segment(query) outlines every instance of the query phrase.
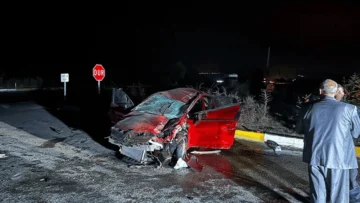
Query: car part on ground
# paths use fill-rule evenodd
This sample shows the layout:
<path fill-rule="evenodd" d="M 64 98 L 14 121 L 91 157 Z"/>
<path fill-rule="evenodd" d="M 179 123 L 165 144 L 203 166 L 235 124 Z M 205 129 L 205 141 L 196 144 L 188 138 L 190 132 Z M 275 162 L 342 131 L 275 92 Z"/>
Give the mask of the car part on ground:
<path fill-rule="evenodd" d="M 273 149 L 273 150 L 276 155 L 280 155 L 281 151 L 281 148 L 279 144 L 274 141 L 270 140 L 266 140 L 265 142 L 268 147 L 272 149 Z"/>

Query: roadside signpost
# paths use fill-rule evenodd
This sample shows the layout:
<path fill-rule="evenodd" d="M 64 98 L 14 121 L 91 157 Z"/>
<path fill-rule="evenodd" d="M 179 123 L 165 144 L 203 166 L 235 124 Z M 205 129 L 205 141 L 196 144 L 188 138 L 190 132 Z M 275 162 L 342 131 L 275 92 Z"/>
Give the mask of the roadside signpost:
<path fill-rule="evenodd" d="M 93 77 L 94 77 L 97 82 L 98 80 L 98 92 L 100 95 L 100 83 L 105 77 L 105 71 L 104 67 L 100 64 L 96 64 L 93 68 Z"/>
<path fill-rule="evenodd" d="M 65 83 L 64 84 L 64 97 L 66 97 L 66 83 L 69 82 L 69 74 L 67 73 L 61 73 L 61 82 Z"/>

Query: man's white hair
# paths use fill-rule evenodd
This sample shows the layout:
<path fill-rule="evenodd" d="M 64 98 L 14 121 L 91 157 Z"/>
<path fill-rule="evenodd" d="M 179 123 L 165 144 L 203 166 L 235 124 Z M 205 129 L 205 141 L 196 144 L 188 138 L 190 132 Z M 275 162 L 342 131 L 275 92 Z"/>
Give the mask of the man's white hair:
<path fill-rule="evenodd" d="M 324 94 L 336 94 L 338 89 L 338 85 L 335 81 L 330 79 L 326 79 L 326 80 L 322 82 L 321 87 L 322 91 L 323 89 Z"/>

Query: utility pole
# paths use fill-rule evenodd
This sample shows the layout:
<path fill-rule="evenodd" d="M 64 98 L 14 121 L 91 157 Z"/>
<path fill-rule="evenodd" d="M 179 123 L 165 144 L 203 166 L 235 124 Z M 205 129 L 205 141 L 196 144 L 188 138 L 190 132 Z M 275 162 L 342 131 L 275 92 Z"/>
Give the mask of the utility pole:
<path fill-rule="evenodd" d="M 265 73 L 265 77 L 268 76 L 269 72 L 269 68 L 270 54 L 270 48 L 271 50 L 270 45 L 268 48 L 267 61 Z"/>
<path fill-rule="evenodd" d="M 270 53 L 270 47 L 269 45 L 268 50 L 267 63 L 266 68 L 268 71 L 269 67 Z"/>

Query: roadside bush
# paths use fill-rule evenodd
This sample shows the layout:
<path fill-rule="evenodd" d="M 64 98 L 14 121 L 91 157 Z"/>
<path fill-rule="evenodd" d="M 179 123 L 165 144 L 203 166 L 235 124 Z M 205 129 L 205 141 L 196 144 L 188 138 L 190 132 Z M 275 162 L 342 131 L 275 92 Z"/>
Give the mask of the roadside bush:
<path fill-rule="evenodd" d="M 2 83 L 0 85 L 1 86 L 4 88 L 11 88 L 9 89 L 16 88 L 41 88 L 43 85 L 43 79 L 38 76 L 34 77 L 17 77 L 5 78 L 3 75 L 0 81 L 2 81 Z"/>
<path fill-rule="evenodd" d="M 353 74 L 353 75 L 348 78 L 349 79 L 344 78 L 343 84 L 348 94 L 346 100 L 348 102 L 355 105 L 360 106 L 360 76 L 356 73 Z"/>
<path fill-rule="evenodd" d="M 241 83 L 237 83 L 231 86 L 226 88 L 226 91 L 229 93 L 236 94 L 240 97 L 245 97 L 250 95 L 250 85 L 248 81 Z"/>
<path fill-rule="evenodd" d="M 238 92 L 235 92 L 231 93 L 224 87 L 219 87 L 215 84 L 209 88 L 202 88 L 200 84 L 199 89 L 211 95 L 222 96 L 224 96 L 234 98 L 237 102 L 241 102 L 241 99 Z M 227 103 L 229 102 L 225 102 L 223 103 Z"/>
<path fill-rule="evenodd" d="M 261 89 L 260 101 L 256 101 L 253 96 L 248 96 L 241 100 L 241 114 L 237 127 L 240 129 L 250 130 L 257 131 L 266 131 L 275 121 L 276 123 L 276 119 L 269 114 L 269 103 L 270 103 L 272 99 L 271 94 L 264 89 Z"/>
<path fill-rule="evenodd" d="M 282 112 L 274 112 L 270 115 L 269 108 L 272 99 L 271 94 L 264 89 L 261 90 L 260 100 L 256 100 L 254 96 L 248 95 L 241 92 L 230 92 L 224 87 L 219 87 L 215 84 L 209 88 L 203 88 L 201 84 L 196 88 L 212 95 L 225 96 L 229 96 L 235 98 L 241 105 L 241 115 L 238 122 L 237 127 L 239 129 L 255 131 L 263 131 L 269 133 L 290 135 L 299 137 L 303 136 L 296 133 L 295 130 L 295 125 L 300 110 L 304 103 L 319 99 L 318 95 L 309 94 L 299 95 L 296 103 L 285 106 Z M 343 85 L 348 94 L 346 100 L 346 101 L 355 105 L 360 106 L 360 74 L 355 73 L 347 79 L 344 78 Z"/>
<path fill-rule="evenodd" d="M 237 126 L 239 129 L 252 130 L 256 131 L 257 130 L 265 130 L 269 123 L 271 119 L 268 114 L 269 110 L 268 103 L 272 100 L 270 93 L 266 92 L 266 90 L 262 90 L 261 97 L 262 101 L 256 101 L 253 96 L 246 96 L 242 98 L 238 95 L 243 93 L 236 92 L 232 93 L 228 93 L 227 89 L 224 87 L 219 88 L 216 84 L 209 88 L 201 88 L 200 84 L 199 89 L 211 95 L 221 96 L 225 96 L 235 98 L 237 102 L 241 103 L 241 111 L 239 120 Z"/>
<path fill-rule="evenodd" d="M 240 117 L 237 126 L 238 129 L 248 130 L 255 131 L 265 131 L 270 130 L 274 128 L 278 129 L 282 129 L 283 133 L 289 133 L 290 130 L 286 129 L 283 124 L 276 119 L 276 118 L 269 114 L 269 104 L 272 100 L 271 94 L 264 89 L 261 90 L 260 100 L 258 101 L 252 96 L 245 92 L 237 92 L 229 93 L 225 87 L 219 87 L 216 85 L 211 86 L 210 88 L 202 87 L 202 84 L 201 84 L 195 88 L 207 93 L 211 95 L 221 96 L 225 96 L 230 97 L 236 99 L 237 102 L 241 103 Z M 238 95 L 249 95 L 242 97 Z M 226 103 L 226 101 L 223 102 Z"/>
<path fill-rule="evenodd" d="M 138 97 L 145 98 L 146 94 L 145 93 L 145 89 L 141 83 L 140 82 L 136 85 L 137 84 L 133 84 L 133 85 L 128 87 L 129 91 L 129 95 L 133 96 L 134 97 Z"/>

